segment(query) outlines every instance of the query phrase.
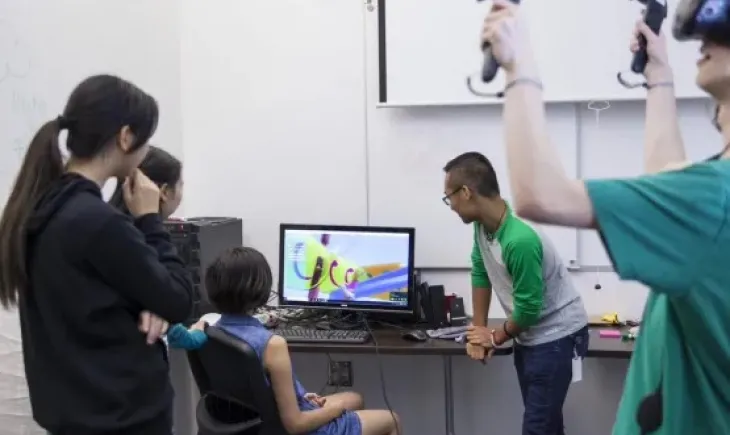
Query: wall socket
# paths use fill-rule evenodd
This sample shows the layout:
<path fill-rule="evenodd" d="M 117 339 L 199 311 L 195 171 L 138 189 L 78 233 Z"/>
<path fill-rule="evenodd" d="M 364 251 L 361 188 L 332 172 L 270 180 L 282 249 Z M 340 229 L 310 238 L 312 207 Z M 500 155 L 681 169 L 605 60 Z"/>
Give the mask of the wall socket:
<path fill-rule="evenodd" d="M 351 361 L 338 361 L 330 360 L 329 364 L 328 385 L 338 387 L 353 387 L 353 374 Z"/>

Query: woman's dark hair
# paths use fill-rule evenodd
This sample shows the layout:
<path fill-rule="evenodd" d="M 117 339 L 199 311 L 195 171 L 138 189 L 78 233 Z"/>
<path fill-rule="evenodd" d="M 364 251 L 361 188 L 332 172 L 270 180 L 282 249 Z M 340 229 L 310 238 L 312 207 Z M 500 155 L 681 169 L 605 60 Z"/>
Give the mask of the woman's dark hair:
<path fill-rule="evenodd" d="M 181 161 L 166 151 L 155 146 L 150 146 L 149 150 L 145 158 L 138 168 L 149 178 L 160 187 L 167 185 L 173 187 L 177 184 L 181 177 L 182 173 L 182 165 Z M 126 213 L 128 211 L 123 197 L 123 179 L 118 179 L 116 188 L 109 201 L 111 205 Z"/>
<path fill-rule="evenodd" d="M 270 297 L 273 281 L 271 269 L 264 255 L 255 249 L 248 247 L 240 247 L 227 250 L 220 254 L 206 270 L 205 284 L 209 300 L 221 314 L 248 314 L 252 313 L 266 304 Z"/>
<path fill-rule="evenodd" d="M 18 175 L 0 219 L 0 303 L 5 309 L 17 305 L 18 297 L 28 290 L 29 280 L 26 264 L 26 230 L 27 222 L 41 197 L 64 172 L 64 166 L 58 140 L 59 134 L 63 129 L 68 129 L 67 148 L 73 158 L 88 160 L 100 155 L 115 138 L 124 126 L 128 126 L 136 139 L 132 151 L 136 150 L 146 144 L 156 129 L 159 115 L 156 100 L 131 83 L 112 75 L 98 75 L 87 78 L 74 89 L 61 116 L 42 125 L 33 138 L 27 150 Z"/>

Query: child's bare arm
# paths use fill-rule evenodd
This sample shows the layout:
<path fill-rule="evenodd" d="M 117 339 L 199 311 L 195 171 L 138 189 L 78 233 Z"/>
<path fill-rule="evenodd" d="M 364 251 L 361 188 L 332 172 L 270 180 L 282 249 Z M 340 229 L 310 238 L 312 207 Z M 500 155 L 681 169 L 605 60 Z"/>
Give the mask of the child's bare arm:
<path fill-rule="evenodd" d="M 311 432 L 340 416 L 345 410 L 338 402 L 328 406 L 326 402 L 323 408 L 307 411 L 301 411 L 298 404 L 294 386 L 291 361 L 286 341 L 282 337 L 274 335 L 270 340 L 264 353 L 264 366 L 268 372 L 276 402 L 285 428 L 290 434 L 302 434 Z"/>

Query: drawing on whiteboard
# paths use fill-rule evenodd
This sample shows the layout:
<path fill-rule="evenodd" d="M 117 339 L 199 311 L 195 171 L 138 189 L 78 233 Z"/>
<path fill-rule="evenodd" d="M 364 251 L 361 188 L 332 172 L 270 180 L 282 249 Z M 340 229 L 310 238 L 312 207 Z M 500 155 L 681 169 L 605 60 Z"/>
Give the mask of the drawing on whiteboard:
<path fill-rule="evenodd" d="M 7 80 L 13 78 L 20 79 L 25 77 L 30 73 L 31 65 L 29 51 L 7 22 L 0 18 L 0 54 L 0 85 Z"/>
<path fill-rule="evenodd" d="M 33 95 L 28 95 L 16 90 L 11 90 L 11 102 L 10 109 L 14 123 L 13 136 L 13 151 L 18 155 L 18 161 L 22 160 L 28 145 L 32 137 L 40 125 L 47 116 L 47 110 L 45 101 Z"/>
<path fill-rule="evenodd" d="M 608 101 L 590 101 L 587 106 L 587 108 L 595 113 L 596 126 L 600 131 L 600 116 L 601 112 L 610 108 L 611 106 Z"/>
<path fill-rule="evenodd" d="M 39 82 L 33 77 L 34 53 L 30 46 L 20 37 L 21 33 L 10 21 L 0 18 L 0 129 L 6 136 L 6 142 L 0 146 L 0 209 L 4 204 L 31 139 L 41 124 L 48 119 L 46 99 L 40 97 L 43 93 L 43 82 Z"/>
<path fill-rule="evenodd" d="M 10 22 L 0 19 L 0 96 L 4 106 L 0 108 L 0 113 L 4 113 L 2 125 L 3 130 L 11 134 L 11 151 L 16 154 L 18 161 L 22 159 L 30 139 L 46 115 L 46 106 L 45 101 L 35 96 L 37 87 L 28 82 L 31 71 L 31 50 L 22 40 Z"/>

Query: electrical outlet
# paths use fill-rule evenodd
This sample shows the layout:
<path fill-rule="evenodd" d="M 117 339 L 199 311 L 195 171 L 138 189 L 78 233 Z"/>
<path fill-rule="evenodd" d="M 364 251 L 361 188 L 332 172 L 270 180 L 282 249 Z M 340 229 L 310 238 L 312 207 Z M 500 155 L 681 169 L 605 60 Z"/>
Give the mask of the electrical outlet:
<path fill-rule="evenodd" d="M 349 361 L 336 361 L 332 360 L 329 364 L 329 371 L 328 384 L 329 386 L 344 387 L 353 387 L 353 378 L 352 363 Z"/>

